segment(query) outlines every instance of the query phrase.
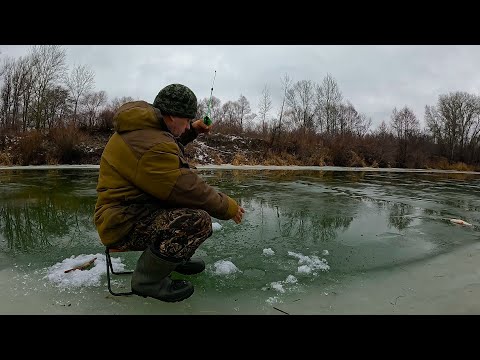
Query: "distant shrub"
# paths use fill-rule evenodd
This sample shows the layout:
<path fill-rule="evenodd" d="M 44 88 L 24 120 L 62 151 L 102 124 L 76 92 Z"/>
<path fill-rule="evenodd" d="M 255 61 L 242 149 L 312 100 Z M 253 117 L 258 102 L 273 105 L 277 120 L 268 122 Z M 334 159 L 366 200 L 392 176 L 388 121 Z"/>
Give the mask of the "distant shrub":
<path fill-rule="evenodd" d="M 65 127 L 54 128 L 50 130 L 49 137 L 52 144 L 48 152 L 48 162 L 52 164 L 60 163 L 67 164 L 78 162 L 82 156 L 82 152 L 79 147 L 82 141 L 85 141 L 85 136 L 79 129 L 72 125 L 69 125 Z"/>
<path fill-rule="evenodd" d="M 350 150 L 348 154 L 349 156 L 347 162 L 347 166 L 350 167 L 365 167 L 368 165 L 364 162 L 366 161 L 358 155 L 355 151 L 351 150 Z"/>
<path fill-rule="evenodd" d="M 115 113 L 112 109 L 104 109 L 104 110 L 100 112 L 98 119 L 98 125 L 99 131 L 106 132 L 111 132 L 114 127 L 113 120 Z"/>
<path fill-rule="evenodd" d="M 12 160 L 9 154 L 5 152 L 1 152 L 0 155 L 0 165 L 5 166 L 11 166 L 12 164 Z"/>
<path fill-rule="evenodd" d="M 429 162 L 429 167 L 435 169 L 445 170 L 449 170 L 450 169 L 450 165 L 449 160 L 443 157 L 439 157 Z"/>
<path fill-rule="evenodd" d="M 39 165 L 44 164 L 45 153 L 45 149 L 43 136 L 41 132 L 37 130 L 32 130 L 19 136 L 19 139 L 17 144 L 14 158 L 14 162 L 23 165 Z"/>

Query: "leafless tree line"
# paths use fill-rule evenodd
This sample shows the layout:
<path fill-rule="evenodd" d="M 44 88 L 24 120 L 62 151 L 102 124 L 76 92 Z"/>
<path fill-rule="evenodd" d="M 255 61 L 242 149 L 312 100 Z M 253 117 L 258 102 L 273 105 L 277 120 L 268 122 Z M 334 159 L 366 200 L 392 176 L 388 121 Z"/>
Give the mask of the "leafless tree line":
<path fill-rule="evenodd" d="M 452 162 L 461 162 L 473 164 L 480 164 L 480 96 L 458 91 L 439 95 L 437 104 L 432 106 L 426 105 L 424 118 L 426 127 L 421 130 L 419 122 L 413 111 L 406 106 L 402 110 L 393 109 L 389 126 L 384 123 L 380 126 L 378 133 L 382 132 L 391 134 L 398 147 L 398 163 L 404 164 L 411 150 L 420 142 L 428 143 L 429 152 L 433 155 L 441 156 Z"/>
<path fill-rule="evenodd" d="M 480 163 L 480 96 L 463 92 L 451 92 L 448 94 L 440 95 L 436 106 L 425 106 L 425 119 L 432 141 L 438 146 L 441 153 L 449 159 L 468 163 L 473 162 Z"/>
<path fill-rule="evenodd" d="M 228 101 L 222 105 L 218 98 L 213 97 L 210 112 L 219 124 L 225 124 L 245 130 L 247 123 L 251 128 L 253 119 L 257 119 L 254 124 L 263 135 L 284 130 L 301 129 L 334 135 L 336 134 L 353 133 L 363 136 L 369 129 L 371 122 L 364 114 L 360 114 L 349 101 L 344 101 L 341 93 L 336 82 L 331 75 L 327 75 L 320 86 L 309 80 L 304 80 L 293 83 L 287 74 L 282 80 L 283 95 L 282 106 L 277 116 L 271 116 L 272 106 L 272 99 L 268 85 L 264 86 L 258 106 L 258 115 L 252 112 L 249 101 L 242 94 L 237 101 Z M 204 99 L 200 103 L 198 115 L 205 113 L 207 108 L 208 99 Z"/>
<path fill-rule="evenodd" d="M 60 45 L 42 45 L 32 47 L 26 56 L 17 58 L 4 58 L 0 68 L 0 129 L 7 131 L 20 131 L 50 129 L 71 124 L 77 127 L 111 127 L 111 124 L 105 124 L 104 121 L 110 121 L 109 117 L 102 113 L 114 109 L 116 104 L 123 99 L 115 99 L 111 104 L 107 104 L 107 96 L 105 91 L 94 91 L 94 73 L 87 65 L 77 65 L 69 72 L 66 65 L 66 52 Z"/>
<path fill-rule="evenodd" d="M 421 129 L 419 119 L 408 106 L 393 109 L 389 120 L 385 121 L 376 129 L 371 130 L 371 119 L 357 110 L 352 103 L 344 98 L 335 79 L 328 73 L 320 85 L 310 80 L 302 80 L 294 83 L 287 74 L 281 79 L 283 96 L 279 112 L 272 115 L 272 100 L 268 86 L 264 85 L 258 106 L 258 115 L 252 112 L 248 101 L 243 95 L 236 101 L 229 101 L 222 105 L 218 98 L 213 97 L 211 113 L 220 128 L 224 127 L 230 130 L 251 131 L 269 140 L 270 147 L 274 145 L 279 138 L 288 137 L 294 132 L 312 133 L 334 142 L 338 137 L 347 136 L 359 140 L 373 137 L 386 149 L 395 152 L 394 165 L 404 167 L 415 152 L 430 152 L 421 156 L 441 156 L 452 162 L 480 163 L 480 96 L 464 92 L 454 92 L 440 95 L 436 105 L 425 107 L 425 128 Z M 206 111 L 207 99 L 203 99 L 199 111 L 199 116 Z"/>
<path fill-rule="evenodd" d="M 280 109 L 275 113 L 269 88 L 266 84 L 262 91 L 258 105 L 258 114 L 253 112 L 249 101 L 242 95 L 235 101 L 228 101 L 223 104 L 217 97 L 200 99 L 197 116 L 201 117 L 208 112 L 214 120 L 217 131 L 248 133 L 264 138 L 272 148 L 277 142 L 294 134 L 314 134 L 333 143 L 339 136 L 360 140 L 374 137 L 385 148 L 395 149 L 395 160 L 397 165 L 404 166 L 413 152 L 428 149 L 432 155 L 442 156 L 451 161 L 461 161 L 469 163 L 480 163 L 480 97 L 466 92 L 454 92 L 440 95 L 436 105 L 425 107 L 425 128 L 420 130 L 420 123 L 408 105 L 400 109 L 394 108 L 390 119 L 383 122 L 376 130 L 371 130 L 371 119 L 357 110 L 351 102 L 344 98 L 335 79 L 328 73 L 319 85 L 311 80 L 293 81 L 286 73 L 281 80 L 283 94 Z M 111 132 L 114 111 L 124 102 L 135 100 L 130 97 L 116 98 L 108 103 L 105 91 L 94 91 L 95 74 L 87 65 L 75 65 L 71 71 L 67 70 L 65 49 L 58 45 L 32 46 L 28 55 L 17 59 L 5 58 L 0 67 L 0 130 L 19 131 L 49 129 L 69 125 L 86 128 L 100 128 Z"/>

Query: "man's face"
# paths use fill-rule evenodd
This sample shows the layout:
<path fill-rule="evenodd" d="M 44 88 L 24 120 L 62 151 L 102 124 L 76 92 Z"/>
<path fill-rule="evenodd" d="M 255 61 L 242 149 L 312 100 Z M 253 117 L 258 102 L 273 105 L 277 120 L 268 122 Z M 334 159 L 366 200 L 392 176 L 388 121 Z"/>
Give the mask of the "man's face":
<path fill-rule="evenodd" d="M 182 135 L 186 130 L 190 128 L 190 120 L 192 119 L 187 118 L 183 118 L 170 115 L 166 115 L 168 116 L 165 116 L 165 122 L 168 128 L 172 134 L 176 137 L 178 137 Z"/>

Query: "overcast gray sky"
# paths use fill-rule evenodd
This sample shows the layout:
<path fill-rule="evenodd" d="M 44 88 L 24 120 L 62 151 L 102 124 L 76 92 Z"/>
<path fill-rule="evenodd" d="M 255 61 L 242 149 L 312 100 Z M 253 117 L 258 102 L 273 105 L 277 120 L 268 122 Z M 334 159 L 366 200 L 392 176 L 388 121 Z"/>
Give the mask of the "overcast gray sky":
<path fill-rule="evenodd" d="M 159 90 L 170 83 L 181 83 L 190 87 L 196 94 L 199 100 L 209 96 L 215 69 L 217 71 L 213 93 L 222 102 L 238 100 L 242 93 L 249 101 L 253 112 L 257 112 L 262 90 L 265 85 L 269 86 L 274 108 L 271 115 L 278 113 L 282 98 L 281 78 L 287 73 L 293 81 L 308 80 L 320 84 L 328 73 L 335 79 L 344 98 L 352 103 L 359 112 L 372 119 L 372 129 L 377 127 L 383 120 L 389 121 L 393 108 L 410 107 L 423 125 L 425 105 L 436 105 L 439 95 L 454 91 L 464 91 L 474 94 L 480 94 L 480 45 L 474 45 L 235 45 L 65 45 L 69 70 L 75 65 L 89 65 L 95 74 L 95 91 L 105 90 L 109 98 L 127 96 L 152 102 Z M 28 53 L 30 45 L 0 45 L 0 60 L 6 56 L 19 57 Z"/>

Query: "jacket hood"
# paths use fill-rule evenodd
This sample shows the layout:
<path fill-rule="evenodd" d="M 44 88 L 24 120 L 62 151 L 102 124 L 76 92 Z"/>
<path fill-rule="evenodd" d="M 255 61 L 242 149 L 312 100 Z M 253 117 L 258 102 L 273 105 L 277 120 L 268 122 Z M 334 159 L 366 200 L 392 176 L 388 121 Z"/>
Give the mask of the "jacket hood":
<path fill-rule="evenodd" d="M 113 119 L 114 126 L 114 130 L 119 133 L 150 128 L 157 128 L 163 130 L 168 131 L 163 119 L 163 117 L 159 109 L 144 101 L 136 101 L 123 104 L 116 112 Z"/>

